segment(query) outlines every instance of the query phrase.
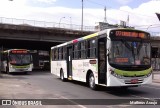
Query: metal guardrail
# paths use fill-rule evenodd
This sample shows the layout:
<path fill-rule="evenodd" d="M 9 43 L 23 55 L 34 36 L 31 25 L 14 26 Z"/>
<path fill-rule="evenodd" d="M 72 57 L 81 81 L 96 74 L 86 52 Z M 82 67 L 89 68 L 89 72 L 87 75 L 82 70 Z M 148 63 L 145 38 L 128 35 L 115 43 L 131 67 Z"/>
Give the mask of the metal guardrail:
<path fill-rule="evenodd" d="M 19 25 L 32 26 L 39 27 L 50 28 L 54 27 L 52 28 L 60 28 L 74 30 L 79 30 L 80 32 L 81 28 L 81 25 L 69 24 L 62 23 L 50 22 L 40 21 L 30 20 L 22 19 L 10 18 L 0 17 L 0 23 L 5 24 L 10 24 Z M 83 26 L 83 31 L 95 31 L 95 27 L 93 26 Z"/>
<path fill-rule="evenodd" d="M 150 32 L 151 36 L 157 36 L 155 37 L 160 36 L 160 32 Z"/>
<path fill-rule="evenodd" d="M 5 24 L 10 24 L 19 25 L 32 26 L 39 27 L 50 28 L 54 27 L 52 28 L 60 28 L 73 30 L 77 30 L 81 31 L 81 25 L 71 24 L 62 23 L 50 22 L 40 21 L 32 20 L 20 19 L 12 18 L 0 17 L 0 23 Z M 83 31 L 97 31 L 94 26 L 83 26 Z M 151 34 L 151 36 L 160 36 L 160 32 L 150 32 Z"/>

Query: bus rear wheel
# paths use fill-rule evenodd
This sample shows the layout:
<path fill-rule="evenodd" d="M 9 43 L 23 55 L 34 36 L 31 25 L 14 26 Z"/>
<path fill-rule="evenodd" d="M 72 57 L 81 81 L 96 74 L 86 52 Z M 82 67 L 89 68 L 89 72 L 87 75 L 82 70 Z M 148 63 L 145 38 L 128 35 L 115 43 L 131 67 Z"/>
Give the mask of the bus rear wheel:
<path fill-rule="evenodd" d="M 89 76 L 89 81 L 88 79 L 89 83 L 89 87 L 93 90 L 96 90 L 97 89 L 97 85 L 95 83 L 95 79 L 93 74 L 92 72 Z"/>

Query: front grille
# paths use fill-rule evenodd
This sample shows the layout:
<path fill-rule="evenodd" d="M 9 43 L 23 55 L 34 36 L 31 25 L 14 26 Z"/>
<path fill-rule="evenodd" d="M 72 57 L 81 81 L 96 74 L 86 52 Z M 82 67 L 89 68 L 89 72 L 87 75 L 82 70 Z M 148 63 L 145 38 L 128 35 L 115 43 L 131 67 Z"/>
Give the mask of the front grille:
<path fill-rule="evenodd" d="M 143 83 L 143 79 L 138 79 L 138 81 L 134 82 L 131 81 L 134 80 L 134 79 L 131 80 L 125 80 L 125 84 L 138 84 Z"/>

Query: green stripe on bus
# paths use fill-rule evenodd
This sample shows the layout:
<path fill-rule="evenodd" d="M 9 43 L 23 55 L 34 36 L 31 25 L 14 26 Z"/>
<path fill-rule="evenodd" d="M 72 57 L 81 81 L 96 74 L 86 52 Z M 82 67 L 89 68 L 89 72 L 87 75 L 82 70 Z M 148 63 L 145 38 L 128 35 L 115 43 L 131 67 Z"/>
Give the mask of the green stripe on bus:
<path fill-rule="evenodd" d="M 30 66 L 28 65 L 22 66 L 18 66 L 12 65 L 14 69 L 15 68 L 26 68 Z"/>
<path fill-rule="evenodd" d="M 141 71 L 127 71 L 116 69 L 114 71 L 116 74 L 124 76 L 143 76 L 149 74 L 152 70 L 152 68 L 149 68 L 149 69 Z"/>

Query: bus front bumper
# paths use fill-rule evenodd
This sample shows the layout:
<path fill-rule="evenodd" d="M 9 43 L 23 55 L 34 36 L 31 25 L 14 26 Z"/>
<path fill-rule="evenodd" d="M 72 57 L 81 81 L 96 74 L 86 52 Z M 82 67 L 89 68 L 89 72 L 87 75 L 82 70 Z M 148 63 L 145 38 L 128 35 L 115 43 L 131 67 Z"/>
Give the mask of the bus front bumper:
<path fill-rule="evenodd" d="M 114 86 L 112 87 L 117 86 L 134 86 L 138 85 L 151 84 L 152 82 L 152 73 L 150 76 L 145 78 L 143 77 L 138 77 L 130 78 L 132 77 L 126 78 L 121 79 L 116 77 L 112 75 L 111 74 L 108 78 L 107 86 Z"/>

